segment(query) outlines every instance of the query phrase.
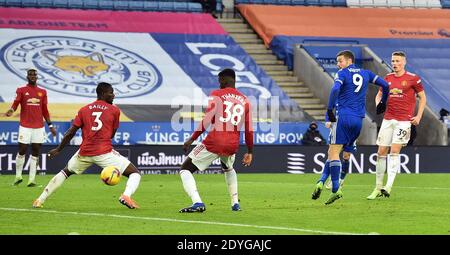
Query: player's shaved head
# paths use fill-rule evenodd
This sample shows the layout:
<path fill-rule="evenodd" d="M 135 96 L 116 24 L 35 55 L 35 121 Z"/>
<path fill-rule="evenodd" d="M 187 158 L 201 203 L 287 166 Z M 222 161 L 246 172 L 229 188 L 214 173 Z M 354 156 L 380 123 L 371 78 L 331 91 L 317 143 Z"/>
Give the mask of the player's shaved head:
<path fill-rule="evenodd" d="M 113 90 L 114 92 L 114 90 L 111 84 L 104 82 L 100 82 L 97 86 L 96 91 L 98 100 L 102 100 L 112 104 L 113 100 L 115 96 Z"/>
<path fill-rule="evenodd" d="M 219 78 L 220 88 L 231 87 L 235 87 L 235 81 L 236 77 L 235 72 L 233 69 L 231 69 L 228 68 L 223 70 L 218 74 Z"/>
<path fill-rule="evenodd" d="M 338 53 L 336 56 L 337 59 L 340 56 L 342 56 L 347 59 L 351 59 L 353 64 L 355 61 L 355 57 L 352 51 L 348 50 L 344 50 L 339 52 Z"/>

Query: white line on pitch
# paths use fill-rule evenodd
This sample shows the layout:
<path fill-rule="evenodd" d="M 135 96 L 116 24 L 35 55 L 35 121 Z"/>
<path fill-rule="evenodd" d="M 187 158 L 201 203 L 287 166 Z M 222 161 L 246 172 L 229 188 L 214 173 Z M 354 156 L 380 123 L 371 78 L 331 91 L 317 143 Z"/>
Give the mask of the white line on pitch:
<path fill-rule="evenodd" d="M 52 210 L 36 209 L 10 208 L 0 208 L 0 210 L 5 211 L 27 212 L 42 213 L 66 214 L 86 216 L 97 216 L 102 217 L 121 218 L 141 220 L 158 221 L 174 222 L 187 223 L 197 224 L 216 225 L 227 226 L 242 227 L 263 229 L 278 230 L 284 230 L 298 232 L 315 233 L 322 234 L 345 235 L 362 235 L 358 233 L 343 232 L 329 231 L 316 230 L 297 228 L 283 227 L 269 226 L 265 226 L 245 224 L 234 223 L 218 222 L 205 221 L 185 220 L 165 218 L 146 217 L 123 215 L 96 213 L 72 212 L 64 212 Z"/>
<path fill-rule="evenodd" d="M 298 183 L 292 183 L 272 182 L 263 182 L 245 181 L 241 181 L 238 183 L 243 184 L 243 183 L 252 184 L 265 184 L 263 185 L 269 184 L 276 185 L 280 184 L 285 185 L 307 186 L 315 187 L 315 183 L 310 184 Z M 404 186 L 394 186 L 395 188 L 406 189 L 422 189 L 441 190 L 450 190 L 450 188 L 442 187 L 420 187 L 410 186 L 412 187 Z M 352 186 L 369 187 L 373 187 L 373 185 L 369 184 L 363 185 L 365 184 L 347 184 L 346 182 L 345 186 Z"/>

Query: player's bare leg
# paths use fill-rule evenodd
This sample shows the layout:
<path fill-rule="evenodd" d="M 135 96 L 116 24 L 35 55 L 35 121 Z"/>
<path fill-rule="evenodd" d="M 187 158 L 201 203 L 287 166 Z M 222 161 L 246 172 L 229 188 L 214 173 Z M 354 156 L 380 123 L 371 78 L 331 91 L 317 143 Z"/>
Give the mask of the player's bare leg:
<path fill-rule="evenodd" d="M 35 179 L 37 170 L 38 162 L 41 146 L 41 144 L 33 143 L 31 145 L 32 149 L 32 153 L 30 161 L 29 178 L 27 186 L 29 187 L 33 187 L 36 186 L 36 182 Z"/>
<path fill-rule="evenodd" d="M 123 175 L 127 177 L 128 179 L 124 193 L 123 193 L 119 199 L 119 202 L 131 209 L 139 208 L 138 204 L 130 197 L 134 194 L 138 187 L 140 183 L 141 175 L 139 170 L 131 163 L 127 166 L 127 167 L 123 173 Z"/>
<path fill-rule="evenodd" d="M 16 175 L 15 180 L 13 184 L 15 186 L 19 184 L 23 181 L 22 173 L 25 161 L 25 156 L 27 149 L 28 145 L 19 142 L 18 145 L 19 145 L 19 149 L 18 153 L 16 157 Z"/>
<path fill-rule="evenodd" d="M 386 171 L 386 169 L 387 155 L 389 151 L 389 147 L 387 146 L 379 146 L 378 150 L 376 166 L 376 186 L 372 193 L 366 198 L 369 200 L 373 200 L 377 198 L 378 197 L 382 196 L 381 190 L 383 187 L 384 175 Z"/>
<path fill-rule="evenodd" d="M 388 165 L 387 169 L 388 175 L 387 181 L 385 187 L 381 189 L 381 193 L 386 197 L 390 197 L 391 191 L 396 175 L 400 170 L 400 158 L 399 154 L 403 145 L 401 144 L 392 144 L 391 147 L 390 152 L 388 156 Z"/>
<path fill-rule="evenodd" d="M 48 197 L 56 190 L 60 187 L 69 176 L 73 174 L 73 173 L 69 171 L 66 167 L 57 174 L 52 178 L 44 189 L 40 196 L 35 200 L 33 202 L 33 207 L 36 208 L 41 208 Z"/>
<path fill-rule="evenodd" d="M 206 208 L 199 195 L 194 177 L 193 177 L 192 173 L 199 169 L 192 163 L 192 159 L 188 156 L 181 168 L 180 172 L 180 176 L 182 180 L 183 186 L 185 191 L 192 200 L 192 206 L 187 207 L 182 209 L 178 212 L 185 213 L 198 212 L 202 212 L 206 210 Z"/>

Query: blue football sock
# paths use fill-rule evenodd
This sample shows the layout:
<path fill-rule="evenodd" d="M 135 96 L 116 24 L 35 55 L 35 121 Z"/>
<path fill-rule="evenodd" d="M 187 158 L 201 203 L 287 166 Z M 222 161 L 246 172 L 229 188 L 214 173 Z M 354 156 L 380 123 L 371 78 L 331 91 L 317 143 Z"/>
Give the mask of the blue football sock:
<path fill-rule="evenodd" d="M 335 193 L 339 188 L 339 177 L 341 170 L 341 164 L 340 160 L 334 160 L 330 162 L 330 168 L 332 184 L 332 192 Z"/>
<path fill-rule="evenodd" d="M 349 160 L 345 160 L 345 158 L 342 163 L 342 167 L 340 175 L 340 178 L 341 180 L 345 179 L 346 174 L 348 173 L 349 167 Z"/>
<path fill-rule="evenodd" d="M 329 165 L 330 162 L 327 160 L 324 167 L 321 177 L 319 181 L 320 182 L 325 183 L 325 182 L 328 178 L 330 174 L 330 169 Z"/>

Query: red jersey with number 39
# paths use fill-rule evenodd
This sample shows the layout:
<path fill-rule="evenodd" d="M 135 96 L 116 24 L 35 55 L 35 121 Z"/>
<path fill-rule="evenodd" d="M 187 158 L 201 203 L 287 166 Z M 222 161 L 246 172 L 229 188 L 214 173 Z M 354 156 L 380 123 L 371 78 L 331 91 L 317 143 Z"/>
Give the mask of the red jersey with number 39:
<path fill-rule="evenodd" d="M 211 94 L 205 115 L 198 129 L 193 133 L 192 137 L 195 141 L 209 126 L 211 126 L 208 134 L 203 143 L 208 151 L 220 155 L 229 156 L 234 154 L 238 151 L 240 140 L 240 132 L 243 125 L 245 129 L 245 142 L 248 148 L 253 148 L 253 134 L 251 110 L 250 104 L 246 97 L 234 88 L 224 88 L 222 89 L 214 90 Z"/>
<path fill-rule="evenodd" d="M 115 131 L 119 126 L 120 110 L 115 106 L 101 100 L 98 100 L 81 108 L 78 113 L 73 122 L 73 125 L 82 129 L 82 136 L 83 140 L 80 149 L 79 155 L 84 156 L 95 156 L 111 152 L 113 148 L 112 145 L 112 137 Z"/>
<path fill-rule="evenodd" d="M 387 103 L 387 108 L 383 119 L 389 120 L 394 119 L 400 121 L 409 121 L 415 116 L 414 112 L 416 103 L 416 94 L 424 90 L 419 76 L 409 72 L 405 72 L 404 74 L 398 77 L 393 73 L 386 75 L 385 79 L 389 84 L 389 97 Z"/>

